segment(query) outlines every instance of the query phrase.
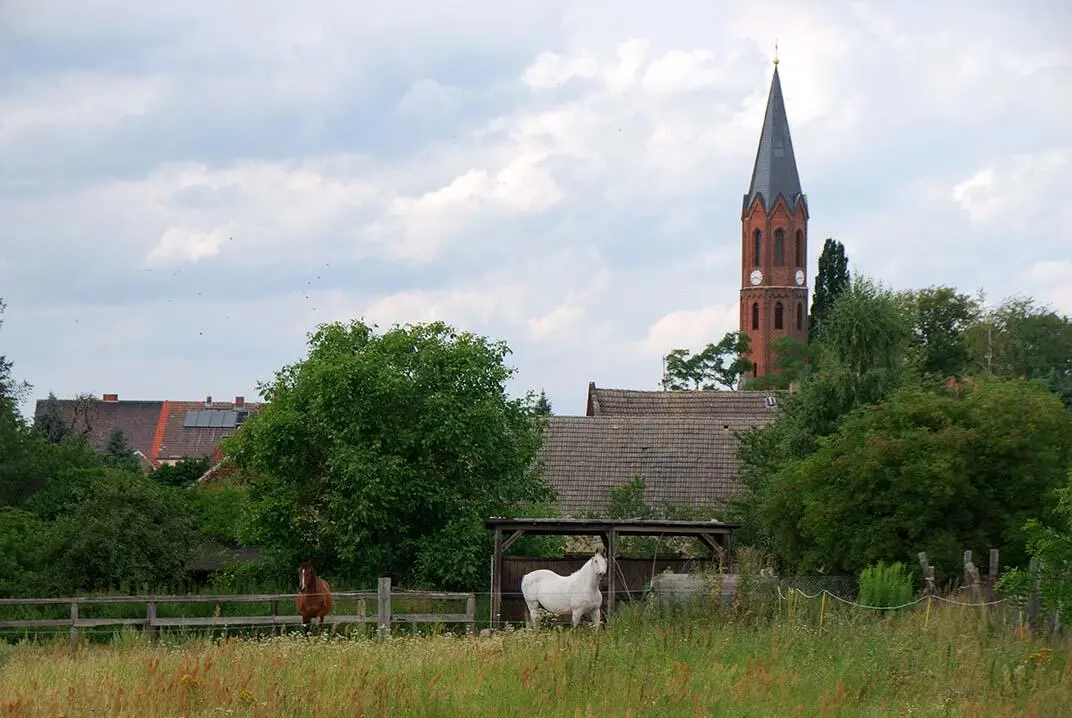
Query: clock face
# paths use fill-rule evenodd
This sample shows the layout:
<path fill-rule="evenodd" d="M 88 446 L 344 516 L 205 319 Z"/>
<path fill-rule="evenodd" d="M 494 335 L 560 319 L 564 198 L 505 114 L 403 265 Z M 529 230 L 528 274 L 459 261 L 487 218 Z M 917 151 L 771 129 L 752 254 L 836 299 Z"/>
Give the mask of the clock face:
<path fill-rule="evenodd" d="M 805 278 L 804 272 L 802 270 L 798 269 L 795 274 L 795 280 L 797 285 L 799 286 L 803 285 Z"/>
<path fill-rule="evenodd" d="M 750 280 L 753 285 L 757 285 L 762 282 L 763 277 L 762 272 L 758 269 L 754 269 L 750 275 Z"/>

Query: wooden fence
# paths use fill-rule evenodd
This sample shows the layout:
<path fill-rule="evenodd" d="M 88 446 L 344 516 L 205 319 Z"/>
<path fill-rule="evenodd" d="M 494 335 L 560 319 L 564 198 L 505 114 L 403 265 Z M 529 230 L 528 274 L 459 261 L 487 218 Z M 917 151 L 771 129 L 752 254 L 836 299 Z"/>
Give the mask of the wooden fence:
<path fill-rule="evenodd" d="M 300 615 L 278 615 L 279 601 L 293 602 L 297 594 L 258 594 L 254 595 L 120 596 L 57 598 L 0 599 L 0 606 L 57 605 L 64 604 L 70 605 L 70 618 L 0 621 L 0 629 L 61 628 L 69 626 L 72 650 L 77 650 L 79 629 L 113 626 L 138 626 L 153 633 L 160 628 L 184 628 L 189 627 L 212 628 L 238 626 L 281 626 L 301 623 Z M 382 641 L 390 634 L 390 625 L 400 623 L 464 623 L 469 636 L 476 632 L 476 599 L 474 593 L 391 591 L 391 578 L 380 578 L 377 592 L 332 592 L 333 599 L 358 600 L 358 612 L 353 615 L 330 615 L 324 618 L 325 624 L 373 623 L 377 625 L 377 638 Z M 179 604 L 184 603 L 269 603 L 271 615 L 253 616 L 158 617 L 156 604 Z M 391 600 L 448 601 L 465 601 L 465 613 L 438 614 L 393 613 Z M 79 607 L 104 604 L 146 604 L 145 618 L 79 618 Z M 367 600 L 376 600 L 377 612 L 369 615 L 366 611 Z"/>

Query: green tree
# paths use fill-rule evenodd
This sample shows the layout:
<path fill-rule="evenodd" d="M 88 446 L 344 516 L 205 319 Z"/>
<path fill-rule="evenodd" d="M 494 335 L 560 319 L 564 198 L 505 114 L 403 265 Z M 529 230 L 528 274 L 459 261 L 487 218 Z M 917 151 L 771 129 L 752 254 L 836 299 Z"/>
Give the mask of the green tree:
<path fill-rule="evenodd" d="M 803 459 L 818 449 L 820 438 L 835 433 L 843 417 L 856 408 L 884 401 L 897 387 L 914 378 L 907 359 L 912 323 L 903 301 L 897 294 L 859 274 L 830 308 L 822 336 L 810 344 L 809 356 L 821 356 L 819 371 L 812 369 L 800 383 L 798 391 L 780 398 L 778 417 L 770 425 L 741 433 L 739 447 L 741 492 L 730 500 L 731 515 L 744 526 L 735 537 L 739 544 L 773 551 L 773 539 L 756 513 L 770 491 L 775 491 L 770 479 L 791 462 Z"/>
<path fill-rule="evenodd" d="M 1072 319 L 1037 304 L 1033 299 L 1011 298 L 992 310 L 985 312 L 969 331 L 968 341 L 971 371 L 997 376 L 1030 378 L 1042 382 L 1061 397 L 1066 407 L 1072 410 Z"/>
<path fill-rule="evenodd" d="M 58 406 L 58 400 L 54 393 L 50 392 L 43 409 L 36 417 L 34 423 L 34 430 L 48 442 L 53 444 L 61 442 L 73 434 L 72 427 L 61 416 Z"/>
<path fill-rule="evenodd" d="M 951 397 L 909 386 L 898 390 L 889 400 L 875 406 L 862 407 L 847 415 L 835 433 L 823 439 L 815 452 L 787 463 L 776 471 L 755 517 L 772 537 L 774 553 L 791 569 L 808 570 L 825 565 L 828 570 L 856 571 L 878 561 L 909 561 L 920 550 L 926 551 L 937 569 L 956 573 L 963 549 L 1001 548 L 1003 557 L 1014 564 L 1025 560 L 1023 523 L 1032 516 L 1051 516 L 1072 452 L 1072 422 L 1057 399 L 1044 388 L 1024 380 L 987 381 Z"/>
<path fill-rule="evenodd" d="M 45 552 L 48 570 L 57 591 L 95 591 L 120 589 L 127 586 L 135 590 L 167 589 L 180 583 L 202 544 L 193 513 L 184 496 L 174 489 L 153 483 L 139 473 L 111 468 L 104 468 L 78 475 L 70 491 L 54 493 L 53 497 L 66 499 L 47 505 L 53 521 L 50 540 Z"/>
<path fill-rule="evenodd" d="M 211 468 L 211 456 L 206 456 L 199 458 L 190 458 L 184 459 L 174 464 L 167 464 L 157 467 L 149 475 L 152 480 L 158 483 L 171 486 L 182 487 L 193 486 L 201 476 Z"/>
<path fill-rule="evenodd" d="M 748 379 L 746 383 L 747 388 L 752 390 L 767 389 L 789 389 L 792 385 L 801 381 L 809 375 L 809 366 L 807 362 L 808 343 L 787 335 L 779 338 L 772 342 L 771 347 L 778 372 Z"/>
<path fill-rule="evenodd" d="M 347 583 L 369 585 L 379 576 L 389 576 L 408 585 L 471 588 L 486 581 L 492 538 L 482 523 L 487 516 L 513 514 L 524 504 L 550 500 L 551 494 L 533 461 L 540 446 L 543 422 L 527 400 L 507 397 L 505 385 L 515 371 L 503 364 L 509 350 L 504 343 L 457 331 L 442 322 L 392 328 L 381 335 L 363 322 L 323 325 L 310 337 L 308 358 L 279 370 L 271 383 L 261 387 L 268 404 L 227 441 L 226 450 L 239 469 L 250 474 L 250 520 L 242 537 L 247 544 L 261 546 L 288 577 L 299 558 L 313 557 L 322 573 Z"/>
<path fill-rule="evenodd" d="M 841 242 L 832 238 L 826 238 L 818 263 L 818 268 L 809 320 L 809 339 L 813 340 L 820 336 L 820 331 L 827 314 L 840 295 L 849 288 L 851 281 L 845 249 Z"/>
<path fill-rule="evenodd" d="M 133 450 L 130 446 L 122 429 L 116 428 L 109 435 L 103 451 L 103 460 L 106 465 L 129 469 L 135 469 L 139 467 Z"/>
<path fill-rule="evenodd" d="M 535 404 L 535 413 L 541 416 L 551 416 L 553 413 L 550 401 L 547 399 L 545 391 L 541 389 L 539 396 Z"/>
<path fill-rule="evenodd" d="M 709 344 L 701 351 L 693 356 L 687 349 L 674 349 L 665 356 L 665 369 L 662 385 L 665 390 L 713 390 L 720 387 L 731 390 L 736 387 L 741 376 L 751 370 L 753 364 L 747 357 L 751 354 L 750 339 L 746 333 L 729 332 L 717 343 Z"/>
<path fill-rule="evenodd" d="M 29 512 L 11 507 L 0 507 L 0 597 L 6 598 L 42 596 L 45 592 L 45 585 L 42 581 L 43 549 L 48 537 L 50 526 Z"/>
<path fill-rule="evenodd" d="M 907 293 L 906 298 L 913 317 L 912 346 L 918 354 L 920 372 L 941 378 L 962 376 L 968 371 L 969 353 L 968 333 L 978 320 L 980 315 L 979 301 L 969 295 L 958 293 L 951 287 L 932 287 Z"/>

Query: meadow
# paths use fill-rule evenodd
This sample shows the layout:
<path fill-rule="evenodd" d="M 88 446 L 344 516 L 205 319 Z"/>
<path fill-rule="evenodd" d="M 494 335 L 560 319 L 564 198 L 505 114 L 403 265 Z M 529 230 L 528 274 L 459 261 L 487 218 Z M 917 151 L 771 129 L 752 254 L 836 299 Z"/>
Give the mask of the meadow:
<path fill-rule="evenodd" d="M 384 642 L 340 635 L 194 638 L 163 635 L 154 641 L 132 630 L 114 634 L 110 642 L 88 644 L 72 657 L 68 640 L 0 645 L 0 716 L 214 716 L 773 716 L 1066 716 L 1072 696 L 1072 645 L 1064 638 L 1024 635 L 1010 618 L 1014 610 L 940 605 L 885 614 L 827 605 L 820 625 L 819 608 L 814 601 L 790 607 L 779 605 L 767 617 L 693 606 L 669 615 L 638 606 L 624 606 L 612 624 L 601 629 L 512 630 L 478 638 L 447 634 L 396 636 Z"/>

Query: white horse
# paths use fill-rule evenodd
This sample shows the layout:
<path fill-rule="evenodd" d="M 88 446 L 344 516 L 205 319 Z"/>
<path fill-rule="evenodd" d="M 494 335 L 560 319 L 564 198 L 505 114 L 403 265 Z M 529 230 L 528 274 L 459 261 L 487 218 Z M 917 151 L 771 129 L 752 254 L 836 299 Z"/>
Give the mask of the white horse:
<path fill-rule="evenodd" d="M 577 627 L 584 615 L 589 615 L 593 625 L 599 625 L 602 594 L 599 588 L 600 577 L 607 573 L 607 561 L 600 548 L 580 569 L 565 577 L 547 569 L 538 569 L 523 575 L 521 583 L 521 590 L 528 609 L 529 626 L 536 628 L 536 613 L 539 606 L 556 615 L 572 614 L 572 626 Z"/>

